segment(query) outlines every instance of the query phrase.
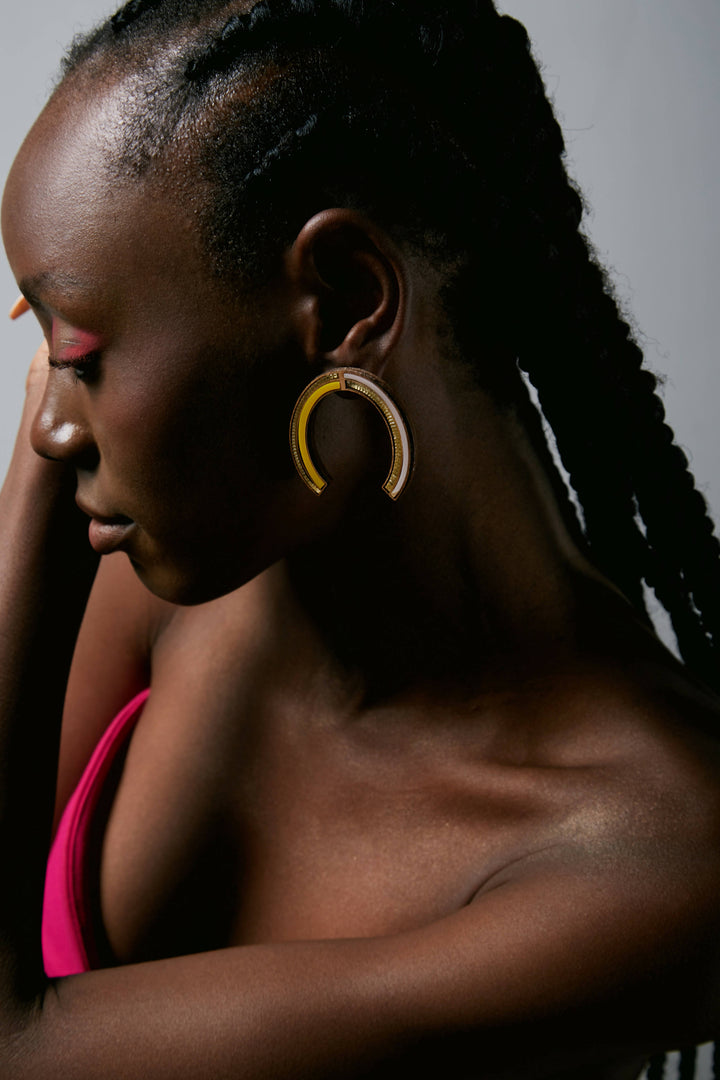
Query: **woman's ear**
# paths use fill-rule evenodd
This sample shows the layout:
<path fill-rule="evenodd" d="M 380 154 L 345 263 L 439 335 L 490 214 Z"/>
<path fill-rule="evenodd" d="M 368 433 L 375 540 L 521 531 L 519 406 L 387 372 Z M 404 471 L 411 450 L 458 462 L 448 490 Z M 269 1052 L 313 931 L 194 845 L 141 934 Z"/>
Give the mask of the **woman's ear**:
<path fill-rule="evenodd" d="M 402 330 L 405 286 L 404 260 L 385 233 L 362 215 L 348 209 L 329 209 L 318 214 L 305 224 L 288 253 L 286 265 L 298 298 L 293 311 L 298 333 L 308 359 L 318 366 L 351 366 L 365 369 L 379 376 Z"/>

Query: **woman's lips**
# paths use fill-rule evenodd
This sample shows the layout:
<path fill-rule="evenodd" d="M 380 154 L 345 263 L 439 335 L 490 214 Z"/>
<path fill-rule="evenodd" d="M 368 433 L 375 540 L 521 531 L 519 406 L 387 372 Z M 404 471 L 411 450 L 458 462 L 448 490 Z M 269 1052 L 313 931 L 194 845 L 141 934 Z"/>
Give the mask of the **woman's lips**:
<path fill-rule="evenodd" d="M 117 520 L 101 520 L 97 518 L 92 518 L 88 530 L 89 542 L 97 554 L 104 555 L 120 548 L 134 527 L 134 523 L 125 519 Z"/>
<path fill-rule="evenodd" d="M 77 504 L 81 510 L 91 518 L 88 530 L 89 541 L 94 550 L 99 554 L 107 554 L 119 548 L 127 538 L 134 527 L 134 522 L 123 515 L 104 516 L 83 504 L 82 500 L 76 497 Z"/>

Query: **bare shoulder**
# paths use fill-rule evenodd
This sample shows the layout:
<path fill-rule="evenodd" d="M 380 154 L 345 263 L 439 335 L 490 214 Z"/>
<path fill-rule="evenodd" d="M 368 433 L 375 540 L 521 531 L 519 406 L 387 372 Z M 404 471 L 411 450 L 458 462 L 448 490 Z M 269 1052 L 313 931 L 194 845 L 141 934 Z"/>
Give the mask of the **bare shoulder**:
<path fill-rule="evenodd" d="M 567 740 L 552 764 L 564 774 L 556 781 L 556 791 L 562 791 L 562 819 L 554 818 L 554 843 L 538 856 L 509 869 L 504 879 L 534 872 L 533 863 L 556 867 L 558 873 L 596 882 L 605 912 L 614 910 L 618 925 L 637 935 L 641 926 L 654 927 L 659 947 L 676 947 L 683 940 L 686 952 L 701 941 L 717 971 L 720 957 L 716 944 L 720 929 L 720 737 L 720 704 L 712 693 L 696 686 L 682 671 L 670 665 L 647 680 L 634 676 L 619 681 L 606 693 L 598 692 L 579 723 L 581 734 L 575 746 Z"/>
<path fill-rule="evenodd" d="M 502 947 L 502 962 L 513 965 L 513 948 L 526 949 L 545 982 L 544 1003 L 574 984 L 578 1005 L 589 991 L 620 1029 L 624 1009 L 636 1033 L 648 1032 L 648 1044 L 664 1031 L 665 1047 L 712 1040 L 720 1029 L 720 741 L 710 732 L 720 721 L 720 711 L 714 698 L 675 678 L 657 687 L 658 693 L 638 691 L 635 700 L 613 701 L 612 694 L 587 711 L 579 741 L 528 770 L 528 782 L 543 807 L 543 827 L 522 857 L 512 858 L 479 890 L 471 905 L 477 928 L 494 921 Z M 576 1007 L 565 997 L 566 1017 Z"/>
<path fill-rule="evenodd" d="M 688 675 L 670 665 L 646 683 L 641 679 L 628 682 L 627 700 L 618 707 L 608 726 L 615 743 L 605 748 L 607 784 L 605 821 L 600 820 L 611 836 L 615 831 L 638 848 L 645 843 L 656 865 L 697 862 L 697 873 L 708 867 L 714 875 L 720 870 L 720 702 L 711 692 L 696 685 Z"/>

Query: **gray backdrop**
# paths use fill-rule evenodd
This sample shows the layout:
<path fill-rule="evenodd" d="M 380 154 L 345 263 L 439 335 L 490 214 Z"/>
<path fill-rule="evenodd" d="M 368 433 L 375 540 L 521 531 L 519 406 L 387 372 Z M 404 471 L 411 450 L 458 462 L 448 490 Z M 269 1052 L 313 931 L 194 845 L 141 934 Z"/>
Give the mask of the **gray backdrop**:
<path fill-rule="evenodd" d="M 568 138 L 571 166 L 594 210 L 588 228 L 643 336 L 651 366 L 667 375 L 666 399 L 670 420 L 691 457 L 700 484 L 720 514 L 720 444 L 715 417 L 720 388 L 720 368 L 716 362 L 717 284 L 720 279 L 720 217 L 716 204 L 720 158 L 716 128 L 720 95 L 720 3 L 716 0 L 503 0 L 501 7 L 526 22 Z M 76 30 L 87 27 L 114 8 L 112 0 L 30 0 L 24 3 L 4 0 L 0 71 L 0 174 L 5 176 L 20 142 L 50 89 L 62 49 Z M 1 316 L 18 292 L 4 262 L 0 275 L 0 475 L 6 470 L 22 399 L 24 373 L 39 337 L 30 315 L 13 325 Z"/>

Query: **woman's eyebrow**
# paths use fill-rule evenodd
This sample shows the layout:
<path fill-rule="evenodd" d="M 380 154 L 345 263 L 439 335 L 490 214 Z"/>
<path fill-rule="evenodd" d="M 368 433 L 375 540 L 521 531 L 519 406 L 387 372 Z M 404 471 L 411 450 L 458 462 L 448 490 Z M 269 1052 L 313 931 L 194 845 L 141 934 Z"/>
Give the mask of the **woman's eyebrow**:
<path fill-rule="evenodd" d="M 23 278 L 19 282 L 19 286 L 22 293 L 32 305 L 42 305 L 41 295 L 55 292 L 59 292 L 76 294 L 89 292 L 91 287 L 90 283 L 65 272 L 61 271 L 44 271 L 38 274 Z"/>

